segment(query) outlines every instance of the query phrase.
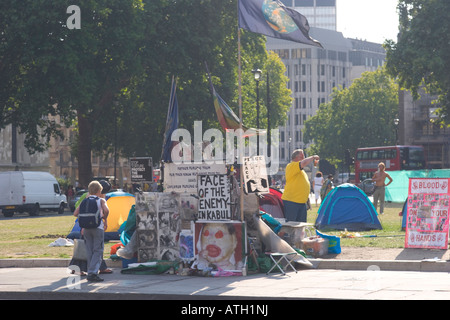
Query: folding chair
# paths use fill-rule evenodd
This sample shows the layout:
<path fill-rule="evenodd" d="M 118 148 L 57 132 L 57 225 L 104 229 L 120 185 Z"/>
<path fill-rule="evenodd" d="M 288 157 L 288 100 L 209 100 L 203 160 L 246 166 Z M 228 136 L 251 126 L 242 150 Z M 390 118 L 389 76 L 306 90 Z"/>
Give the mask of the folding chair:
<path fill-rule="evenodd" d="M 269 274 L 276 266 L 285 276 L 287 267 L 290 266 L 294 272 L 295 271 L 297 274 L 297 271 L 291 263 L 289 259 L 287 258 L 291 255 L 295 255 L 298 253 L 296 252 L 282 253 L 278 253 L 266 252 L 265 254 L 269 256 L 274 263 L 273 267 L 265 274 Z M 285 267 L 283 267 L 279 264 L 284 261 L 287 263 Z"/>

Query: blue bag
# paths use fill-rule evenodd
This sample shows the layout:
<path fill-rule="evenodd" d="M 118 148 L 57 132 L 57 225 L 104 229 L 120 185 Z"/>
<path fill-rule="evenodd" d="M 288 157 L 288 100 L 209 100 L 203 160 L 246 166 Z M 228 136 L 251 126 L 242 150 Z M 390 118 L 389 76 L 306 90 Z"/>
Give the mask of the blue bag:
<path fill-rule="evenodd" d="M 340 238 L 336 236 L 333 236 L 320 233 L 317 229 L 316 232 L 316 233 L 318 236 L 328 240 L 329 241 L 328 252 L 330 254 L 340 254 L 341 252 L 340 242 Z"/>

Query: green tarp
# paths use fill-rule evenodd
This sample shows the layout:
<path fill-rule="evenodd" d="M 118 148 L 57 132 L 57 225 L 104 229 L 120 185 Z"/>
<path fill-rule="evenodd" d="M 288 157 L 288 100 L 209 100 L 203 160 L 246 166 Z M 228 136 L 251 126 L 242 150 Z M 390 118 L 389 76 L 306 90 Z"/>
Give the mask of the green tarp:
<path fill-rule="evenodd" d="M 450 178 L 450 169 L 435 169 L 431 170 L 426 170 L 404 171 L 387 171 L 394 181 L 386 188 L 386 195 L 385 200 L 387 201 L 403 203 L 407 198 L 408 196 L 409 178 Z"/>

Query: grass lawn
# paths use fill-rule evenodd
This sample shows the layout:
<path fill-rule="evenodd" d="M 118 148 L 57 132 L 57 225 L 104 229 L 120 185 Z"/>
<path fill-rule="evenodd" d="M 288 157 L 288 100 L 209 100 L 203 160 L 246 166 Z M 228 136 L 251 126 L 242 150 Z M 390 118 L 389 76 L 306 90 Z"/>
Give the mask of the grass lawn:
<path fill-rule="evenodd" d="M 65 238 L 70 232 L 74 224 L 75 218 L 68 210 L 61 215 L 51 212 L 43 212 L 39 217 L 31 217 L 26 214 L 15 215 L 11 218 L 5 218 L 0 213 L 0 259 L 13 258 L 72 258 L 73 247 L 48 247 L 51 243 L 60 237 Z M 116 242 L 105 243 L 104 257 L 109 258 L 110 249 Z"/>
<path fill-rule="evenodd" d="M 58 238 L 67 236 L 72 229 L 75 219 L 68 210 L 62 216 L 51 212 L 47 213 L 45 212 L 37 217 L 31 217 L 26 214 L 16 215 L 11 218 L 5 218 L 0 213 L 0 259 L 11 258 L 72 258 L 73 247 L 49 247 L 49 245 Z M 401 230 L 401 218 L 398 214 L 401 210 L 402 204 L 396 203 L 386 203 L 385 214 L 379 217 L 383 230 L 360 232 L 361 235 L 376 235 L 379 237 L 371 238 L 341 238 L 341 247 L 367 247 L 400 248 L 404 248 L 404 236 L 405 232 Z M 314 223 L 317 216 L 318 207 L 313 204 L 312 210 L 308 211 L 308 222 Z M 117 243 L 113 241 L 105 243 L 104 258 L 109 258 L 111 246 Z M 324 232 L 331 235 L 339 235 L 340 231 Z"/>
<path fill-rule="evenodd" d="M 347 238 L 341 237 L 341 247 L 369 247 L 392 248 L 404 248 L 404 241 L 405 231 L 401 231 L 402 217 L 398 215 L 402 209 L 403 203 L 389 203 L 385 202 L 385 211 L 383 215 L 379 215 L 378 217 L 383 228 L 382 230 L 377 230 L 358 232 L 361 235 L 375 235 L 378 237 L 364 238 Z M 315 223 L 319 207 L 312 203 L 312 210 L 308 211 L 308 223 Z M 326 234 L 339 236 L 342 231 L 325 231 Z M 354 234 L 357 232 L 352 232 L 350 233 Z"/>

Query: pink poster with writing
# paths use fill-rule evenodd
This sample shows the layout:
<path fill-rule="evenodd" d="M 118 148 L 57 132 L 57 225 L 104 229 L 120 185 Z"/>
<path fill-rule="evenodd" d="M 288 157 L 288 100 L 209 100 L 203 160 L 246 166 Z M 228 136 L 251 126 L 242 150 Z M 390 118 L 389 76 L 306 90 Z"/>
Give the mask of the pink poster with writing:
<path fill-rule="evenodd" d="M 405 244 L 405 248 L 448 249 L 449 218 L 449 207 L 450 191 L 449 186 L 450 178 L 410 178 L 409 183 L 409 190 L 407 206 L 407 214 Z"/>

